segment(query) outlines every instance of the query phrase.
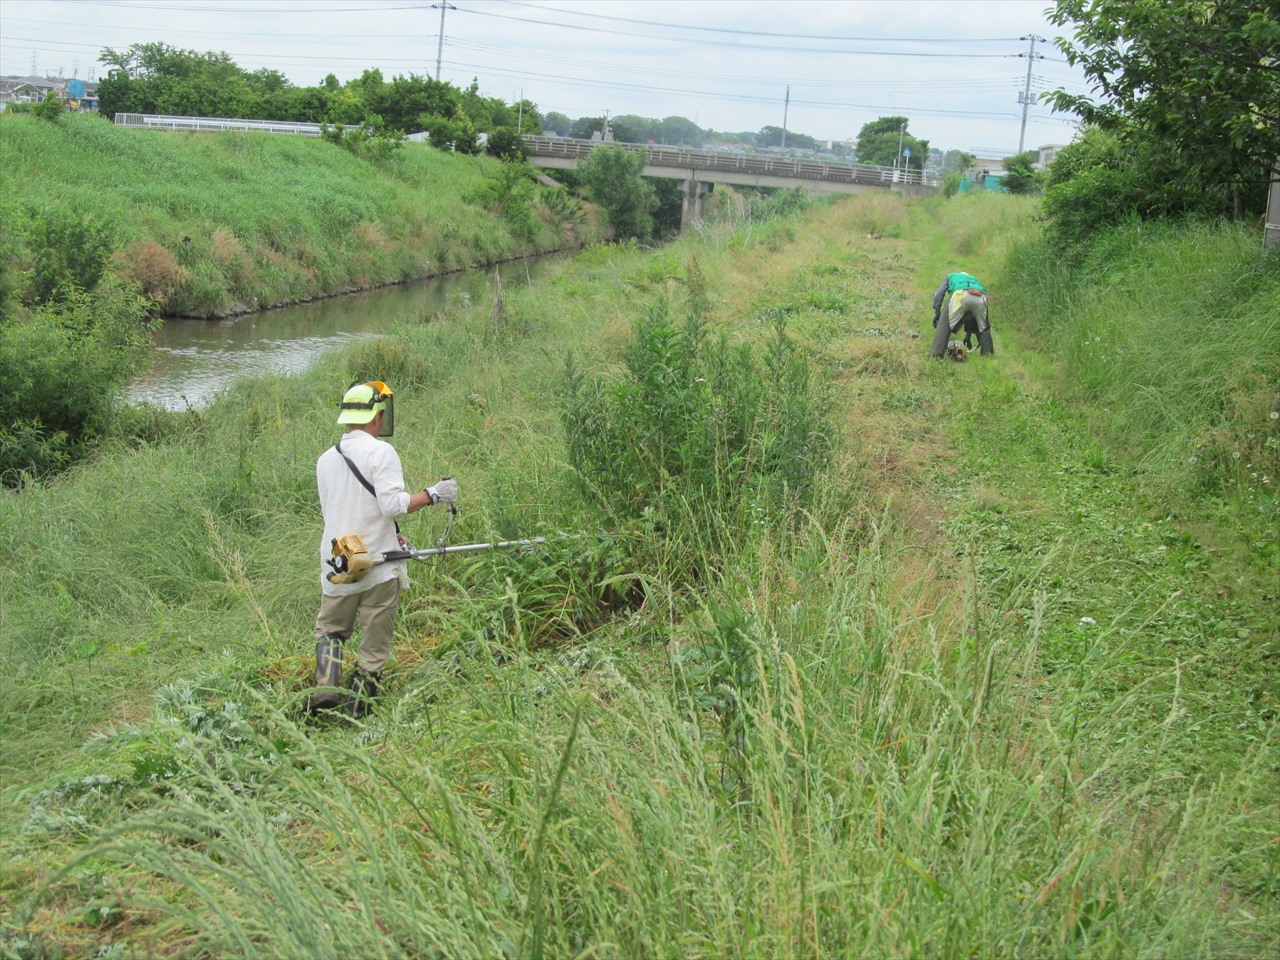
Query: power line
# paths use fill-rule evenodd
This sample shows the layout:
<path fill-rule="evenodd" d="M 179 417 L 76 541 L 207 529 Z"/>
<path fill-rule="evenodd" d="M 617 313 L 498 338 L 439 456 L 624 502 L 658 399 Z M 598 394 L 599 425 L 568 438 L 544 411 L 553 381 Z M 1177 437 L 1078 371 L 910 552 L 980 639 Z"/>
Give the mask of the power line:
<path fill-rule="evenodd" d="M 668 77 L 728 82 L 747 85 L 761 85 L 775 88 L 788 82 L 811 87 L 859 88 L 889 86 L 896 88 L 944 89 L 953 91 L 958 86 L 967 89 L 986 88 L 992 90 L 1006 89 L 1013 80 L 1007 76 L 992 76 L 959 81 L 949 78 L 929 80 L 900 80 L 887 78 L 876 80 L 844 80 L 816 79 L 793 76 L 784 80 L 773 77 L 699 73 L 658 67 L 637 66 L 633 64 L 626 67 L 627 71 L 634 74 L 651 74 Z M 606 69 L 617 72 L 619 64 L 558 56 L 537 52 L 522 51 L 521 56 L 523 60 L 535 60 L 564 65 Z M 512 50 L 506 46 L 454 39 L 447 43 L 451 48 L 486 53 L 497 53 L 509 58 Z"/>
<path fill-rule="evenodd" d="M 782 45 L 751 44 L 725 40 L 705 40 L 693 38 L 676 38 L 658 35 L 638 33 L 632 30 L 616 30 L 521 17 L 471 9 L 463 9 L 458 12 L 485 17 L 556 27 L 584 32 L 626 36 L 630 38 L 652 39 L 669 43 L 673 41 L 701 45 L 744 49 L 760 52 L 818 53 L 870 56 L 915 57 L 961 59 L 994 59 L 1013 57 L 1017 54 L 989 53 L 933 53 L 817 48 Z M 928 42 L 949 45 L 951 41 L 934 38 Z"/>
<path fill-rule="evenodd" d="M 528 79 L 548 79 L 571 85 L 624 90 L 632 90 L 647 93 L 673 94 L 685 97 L 713 99 L 776 105 L 782 102 L 783 98 L 711 91 L 703 89 L 695 90 L 625 83 L 620 81 L 580 80 L 574 78 L 498 68 L 484 68 L 493 73 Z M 790 103 L 824 109 L 843 110 L 859 109 L 874 111 L 909 112 L 913 114 L 1001 119 L 1017 117 L 1011 112 L 948 110 L 931 107 L 889 106 L 842 101 L 802 100 L 791 98 Z M 450 66 L 467 70 L 481 69 L 481 65 L 449 61 Z"/>
<path fill-rule="evenodd" d="M 606 15 L 507 0 L 508 5 L 573 17 L 704 33 L 784 39 L 823 40 L 838 42 L 909 43 L 948 43 L 1012 42 L 1023 38 L 1015 37 L 967 37 L 949 36 L 944 39 L 934 36 L 910 37 L 848 36 L 821 34 L 795 34 L 776 31 L 758 31 L 724 27 L 713 27 Z M 197 5 L 193 3 L 145 3 L 126 0 L 56 0 L 60 3 L 116 9 L 197 12 L 242 16 L 250 15 L 360 13 L 387 11 L 406 11 L 438 8 L 438 4 L 418 2 L 387 6 L 323 7 L 300 7 L 295 4 L 278 8 L 258 8 Z M 464 12 L 497 18 L 591 31 L 590 27 L 467 8 Z M 600 32 L 633 34 L 628 31 L 596 30 Z"/>
<path fill-rule="evenodd" d="M 891 37 L 794 34 L 770 31 L 756 31 L 717 27 L 709 27 L 644 20 L 547 7 L 515 0 L 507 0 L 509 5 L 573 16 L 611 21 L 694 31 L 735 35 L 758 36 L 793 39 L 869 42 L 937 42 L 937 36 L 905 38 Z M 945 41 L 949 43 L 986 42 L 1010 42 L 1021 38 L 1009 37 L 977 38 L 949 37 Z M 495 17 L 502 14 L 490 14 Z"/>
<path fill-rule="evenodd" d="M 285 14 L 289 15 L 306 14 L 353 13 L 365 14 L 370 12 L 401 11 L 429 8 L 430 4 L 418 3 L 396 6 L 373 6 L 304 8 L 292 5 L 277 9 L 232 9 L 226 6 L 198 6 L 194 4 L 145 4 L 130 2 L 126 0 L 56 0 L 60 3 L 119 9 L 154 11 L 214 13 L 224 15 L 243 16 L 251 14 Z"/>

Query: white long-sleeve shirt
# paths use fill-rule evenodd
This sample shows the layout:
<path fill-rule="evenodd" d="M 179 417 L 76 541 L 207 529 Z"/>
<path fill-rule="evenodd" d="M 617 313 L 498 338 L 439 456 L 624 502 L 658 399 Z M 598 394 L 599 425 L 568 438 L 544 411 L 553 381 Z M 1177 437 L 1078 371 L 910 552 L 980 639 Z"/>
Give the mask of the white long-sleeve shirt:
<path fill-rule="evenodd" d="M 331 446 L 319 457 L 316 467 L 317 486 L 324 524 L 320 553 L 322 591 L 327 595 L 338 596 L 358 593 L 397 577 L 404 588 L 408 586 L 407 561 L 402 560 L 376 564 L 360 582 L 348 584 L 333 584 L 325 578 L 333 569 L 326 563 L 332 556 L 332 540 L 353 534 L 360 535 L 370 555 L 400 549 L 394 522 L 409 512 L 411 494 L 405 488 L 401 463 L 395 448 L 361 429 L 343 433 L 340 443 L 342 452 L 353 461 L 376 492 L 376 498 L 361 484 L 337 450 Z"/>

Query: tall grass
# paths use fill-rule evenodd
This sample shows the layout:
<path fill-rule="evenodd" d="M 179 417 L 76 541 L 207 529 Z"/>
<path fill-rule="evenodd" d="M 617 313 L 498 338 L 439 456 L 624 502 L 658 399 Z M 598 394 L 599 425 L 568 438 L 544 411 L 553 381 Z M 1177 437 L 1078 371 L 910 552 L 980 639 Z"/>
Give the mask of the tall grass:
<path fill-rule="evenodd" d="M 166 313 L 207 317 L 417 278 L 571 245 L 592 236 L 589 220 L 571 223 L 535 218 L 517 230 L 482 206 L 465 201 L 501 166 L 495 159 L 465 157 L 412 144 L 382 164 L 366 161 L 324 142 L 297 137 L 234 133 L 193 135 L 120 128 L 97 117 L 67 115 L 54 125 L 23 116 L 0 118 L 0 169 L 5 169 L 9 214 L 20 222 L 53 204 L 70 215 L 112 225 L 117 234 L 115 269 L 160 300 Z"/>
<path fill-rule="evenodd" d="M 1054 354 L 1075 397 L 1108 413 L 1097 425 L 1113 446 L 1135 452 L 1164 482 L 1211 492 L 1227 489 L 1271 501 L 1273 522 L 1276 484 L 1280 484 L 1280 354 L 1276 347 L 1280 324 L 1275 305 L 1280 298 L 1280 260 L 1261 257 L 1258 235 L 1242 225 L 1132 225 L 1119 228 L 1096 242 L 1080 271 L 1068 272 L 1044 242 L 1027 243 L 1009 269 L 1021 310 Z"/>
<path fill-rule="evenodd" d="M 556 956 L 586 952 L 632 955 L 1158 955 L 1229 954 L 1249 949 L 1235 906 L 1202 895 L 1217 877 L 1216 841 L 1234 817 L 1230 787 L 1205 787 L 1173 817 L 1146 810 L 1144 784 L 1099 805 L 1087 744 L 1078 741 L 1075 699 L 1042 705 L 1032 691 L 1038 624 L 1022 632 L 971 622 L 973 640 L 958 640 L 943 616 L 919 613 L 928 573 L 913 585 L 902 583 L 892 528 L 873 517 L 863 533 L 811 525 L 794 549 L 792 564 L 831 570 L 838 586 L 808 584 L 771 604 L 749 596 L 779 573 L 767 550 L 714 591 L 716 602 L 734 607 L 754 680 L 738 689 L 745 732 L 737 743 L 724 740 L 710 711 L 698 706 L 698 679 L 676 661 L 662 684 L 622 657 L 532 659 L 519 651 L 502 667 L 488 648 L 458 660 L 448 684 L 429 677 L 410 684 L 388 720 L 355 739 L 321 741 L 270 711 L 253 731 L 230 720 L 192 722 L 192 709 L 173 709 L 174 735 L 147 740 L 169 756 L 140 770 L 164 770 L 163 790 L 140 814 L 104 831 L 55 879 L 54 892 L 74 898 L 75 877 L 89 864 L 113 863 L 121 891 L 96 900 L 108 918 L 150 917 L 157 937 L 193 937 L 201 952 L 258 956 L 334 954 Z M 728 778 L 717 757 L 739 749 L 749 758 Z"/>

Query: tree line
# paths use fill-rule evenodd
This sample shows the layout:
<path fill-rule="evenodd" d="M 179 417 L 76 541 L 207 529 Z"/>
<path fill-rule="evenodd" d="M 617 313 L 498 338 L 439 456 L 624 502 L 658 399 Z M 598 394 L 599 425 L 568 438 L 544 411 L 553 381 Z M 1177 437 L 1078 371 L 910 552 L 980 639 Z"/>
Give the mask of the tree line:
<path fill-rule="evenodd" d="M 342 84 L 332 72 L 315 86 L 297 86 L 275 69 L 244 70 L 224 52 L 184 50 L 159 42 L 134 44 L 122 50 L 106 48 L 98 59 L 109 68 L 97 91 L 102 115 L 133 113 L 305 122 L 366 129 L 392 137 L 417 131 L 428 131 L 432 143 L 464 153 L 478 153 L 487 140 L 489 152 L 501 155 L 517 152 L 514 135 L 546 134 L 587 139 L 607 131 L 615 141 L 701 148 L 712 145 L 757 149 L 825 150 L 842 159 L 922 170 L 929 153 L 929 143 L 910 134 L 907 117 L 884 117 L 865 125 L 855 143 L 824 140 L 769 124 L 756 131 L 729 132 L 703 128 L 684 116 L 649 118 L 633 114 L 571 118 L 558 110 L 543 113 L 527 98 L 513 103 L 481 94 L 476 78 L 466 89 L 412 73 L 387 78 L 376 68 Z"/>
<path fill-rule="evenodd" d="M 531 134 L 542 132 L 540 113 L 530 100 L 513 103 L 480 94 L 477 80 L 465 89 L 413 73 L 386 79 L 379 69 L 366 69 L 360 76 L 343 84 L 331 72 L 316 86 L 296 86 L 275 69 L 243 70 L 226 53 L 183 50 L 161 43 L 141 43 L 119 51 L 107 47 L 99 59 L 110 68 L 98 87 L 99 109 L 104 116 L 132 113 L 289 121 L 367 128 L 392 135 L 426 130 L 435 144 L 447 144 L 459 153 L 479 153 L 482 133 L 490 136 L 503 129 Z"/>

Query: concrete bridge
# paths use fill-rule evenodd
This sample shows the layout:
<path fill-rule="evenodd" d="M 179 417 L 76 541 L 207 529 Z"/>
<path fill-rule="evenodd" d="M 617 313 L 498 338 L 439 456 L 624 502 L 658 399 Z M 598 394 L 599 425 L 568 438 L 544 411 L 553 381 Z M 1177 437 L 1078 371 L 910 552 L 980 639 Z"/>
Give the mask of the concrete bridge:
<path fill-rule="evenodd" d="M 531 164 L 543 168 L 572 169 L 595 148 L 606 145 L 644 154 L 646 159 L 643 176 L 679 179 L 684 190 L 682 229 L 691 221 L 701 218 L 707 196 L 717 183 L 747 186 L 782 188 L 801 187 L 811 193 L 864 193 L 881 190 L 890 190 L 913 195 L 929 195 L 939 190 L 940 180 L 913 170 L 902 170 L 865 164 L 803 160 L 650 145 L 617 143 L 539 136 L 522 137 Z"/>

